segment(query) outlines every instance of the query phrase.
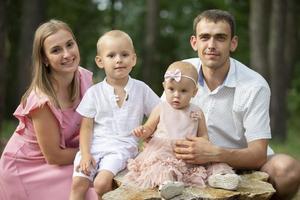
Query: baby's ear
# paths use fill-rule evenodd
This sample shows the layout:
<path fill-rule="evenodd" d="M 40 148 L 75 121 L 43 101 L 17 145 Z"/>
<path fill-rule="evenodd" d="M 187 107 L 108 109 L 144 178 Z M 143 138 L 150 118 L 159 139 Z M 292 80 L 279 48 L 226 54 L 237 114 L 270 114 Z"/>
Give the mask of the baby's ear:
<path fill-rule="evenodd" d="M 102 69 L 103 68 L 104 68 L 102 63 L 102 59 L 100 55 L 99 57 L 98 54 L 95 58 L 95 62 L 98 67 Z"/>
<path fill-rule="evenodd" d="M 196 93 L 197 95 L 198 90 L 198 86 L 196 87 L 195 88 L 193 92 L 193 97 L 195 97 Z"/>

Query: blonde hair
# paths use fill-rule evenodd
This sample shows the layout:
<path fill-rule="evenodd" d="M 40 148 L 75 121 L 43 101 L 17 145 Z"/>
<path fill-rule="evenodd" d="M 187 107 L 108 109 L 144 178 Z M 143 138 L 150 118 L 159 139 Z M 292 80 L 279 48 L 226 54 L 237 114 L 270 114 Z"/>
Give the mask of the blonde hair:
<path fill-rule="evenodd" d="M 33 70 L 31 83 L 29 87 L 22 97 L 21 102 L 23 106 L 26 105 L 26 101 L 28 97 L 33 90 L 37 92 L 37 90 L 42 93 L 48 96 L 51 102 L 58 107 L 60 107 L 54 88 L 49 76 L 51 72 L 51 68 L 45 65 L 44 61 L 45 57 L 44 46 L 44 42 L 46 38 L 56 33 L 60 30 L 65 30 L 72 34 L 74 41 L 75 37 L 70 27 L 65 23 L 59 20 L 52 19 L 46 22 L 39 26 L 35 32 L 33 43 L 32 56 L 32 66 Z M 75 75 L 71 83 L 71 88 L 70 97 L 73 102 L 79 94 L 79 84 L 77 80 Z"/>
<path fill-rule="evenodd" d="M 108 37 L 117 38 L 121 38 L 127 40 L 129 41 L 127 42 L 129 42 L 133 52 L 135 52 L 135 51 L 132 39 L 131 38 L 126 32 L 119 30 L 113 30 L 109 31 L 105 33 L 98 39 L 97 44 L 97 55 L 100 55 L 101 49 L 102 44 L 104 40 Z"/>
<path fill-rule="evenodd" d="M 170 70 L 179 69 L 182 73 L 182 75 L 188 76 L 194 79 L 194 80 L 197 84 L 198 78 L 198 73 L 196 69 L 191 63 L 183 61 L 176 61 L 169 65 L 169 66 L 167 70 L 167 71 Z"/>

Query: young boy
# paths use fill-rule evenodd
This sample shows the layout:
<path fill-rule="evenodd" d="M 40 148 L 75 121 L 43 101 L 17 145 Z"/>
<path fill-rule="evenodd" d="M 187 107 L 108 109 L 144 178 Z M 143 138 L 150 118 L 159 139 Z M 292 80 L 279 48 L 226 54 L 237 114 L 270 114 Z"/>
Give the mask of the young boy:
<path fill-rule="evenodd" d="M 137 143 L 137 137 L 133 136 L 131 133 L 134 128 L 142 123 L 144 115 L 149 115 L 151 111 L 159 102 L 159 98 L 145 83 L 131 78 L 129 74 L 136 63 L 136 56 L 132 40 L 129 35 L 122 31 L 118 30 L 114 30 L 108 32 L 101 36 L 97 43 L 97 55 L 95 59 L 97 66 L 105 71 L 106 77 L 103 81 L 91 87 L 84 96 L 77 110 L 83 117 L 80 133 L 80 150 L 77 154 L 74 161 L 74 170 L 72 187 L 70 200 L 85 199 L 85 194 L 92 182 L 100 200 L 103 194 L 111 190 L 113 177 L 120 171 L 126 167 L 127 160 L 136 156 L 138 152 Z"/>

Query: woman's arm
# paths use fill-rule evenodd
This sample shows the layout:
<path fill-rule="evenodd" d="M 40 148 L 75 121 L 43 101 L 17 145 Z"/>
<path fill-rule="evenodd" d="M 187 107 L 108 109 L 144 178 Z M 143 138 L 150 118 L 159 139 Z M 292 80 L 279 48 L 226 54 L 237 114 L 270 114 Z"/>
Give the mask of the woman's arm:
<path fill-rule="evenodd" d="M 68 148 L 62 149 L 60 146 L 60 132 L 58 122 L 48 106 L 49 105 L 44 105 L 44 106 L 35 110 L 30 114 L 36 134 L 37 140 L 41 150 L 48 164 L 61 165 L 67 165 L 72 164 L 76 153 L 78 150 L 78 148 Z"/>

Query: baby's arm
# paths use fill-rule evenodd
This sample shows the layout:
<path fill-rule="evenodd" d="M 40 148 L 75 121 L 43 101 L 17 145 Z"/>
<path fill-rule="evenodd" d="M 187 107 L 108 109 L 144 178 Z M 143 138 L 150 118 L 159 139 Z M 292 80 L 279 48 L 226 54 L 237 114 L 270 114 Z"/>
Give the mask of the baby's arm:
<path fill-rule="evenodd" d="M 208 139 L 208 133 L 207 129 L 206 122 L 204 114 L 202 110 L 199 110 L 197 111 L 198 115 L 198 128 L 197 135 L 198 137 L 202 137 Z"/>
<path fill-rule="evenodd" d="M 90 168 L 91 164 L 94 168 L 96 164 L 96 163 L 90 152 L 91 143 L 93 131 L 94 119 L 92 118 L 83 117 L 80 130 L 80 149 L 82 157 L 79 166 L 77 166 L 77 168 L 78 170 L 80 166 L 80 169 L 84 174 L 89 175 L 90 171 Z"/>
<path fill-rule="evenodd" d="M 133 130 L 133 134 L 137 137 L 144 139 L 148 138 L 149 137 L 153 134 L 156 129 L 158 122 L 159 122 L 160 108 L 159 106 L 156 106 L 152 111 L 149 117 L 143 126 L 140 126 L 136 128 Z"/>

